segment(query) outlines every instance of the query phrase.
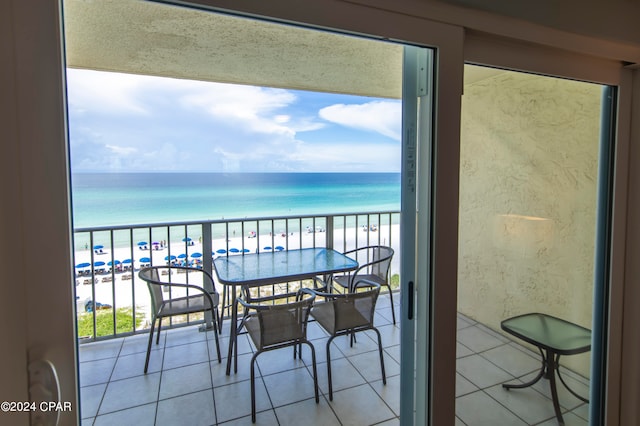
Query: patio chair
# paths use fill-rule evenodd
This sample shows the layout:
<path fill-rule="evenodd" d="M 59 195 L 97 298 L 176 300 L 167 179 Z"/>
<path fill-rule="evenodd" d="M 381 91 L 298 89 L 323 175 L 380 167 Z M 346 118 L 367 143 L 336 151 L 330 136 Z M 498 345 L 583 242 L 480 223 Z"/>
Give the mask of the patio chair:
<path fill-rule="evenodd" d="M 343 288 L 347 292 L 354 292 L 354 283 L 358 281 L 373 282 L 388 288 L 392 314 L 393 324 L 396 324 L 395 312 L 393 300 L 393 294 L 389 282 L 389 270 L 394 251 L 391 247 L 381 246 L 368 246 L 345 252 L 344 254 L 360 262 L 357 270 L 351 273 L 333 277 L 333 284 Z"/>
<path fill-rule="evenodd" d="M 297 294 L 296 301 L 282 304 L 268 304 L 264 305 L 248 303 L 243 296 L 236 300 L 244 307 L 245 311 L 241 324 L 247 331 L 257 350 L 252 357 L 250 366 L 251 374 L 251 400 L 252 422 L 256 422 L 255 385 L 255 362 L 259 354 L 267 351 L 294 346 L 294 359 L 297 355 L 301 359 L 302 343 L 308 345 L 311 350 L 315 397 L 316 403 L 319 401 L 316 360 L 314 347 L 307 339 L 307 324 L 309 313 L 315 297 L 312 291 L 307 289 L 301 289 Z"/>
<path fill-rule="evenodd" d="M 173 266 L 146 267 L 139 272 L 139 277 L 146 282 L 151 296 L 152 319 L 144 370 L 147 373 L 156 319 L 158 323 L 156 344 L 159 343 L 162 319 L 168 317 L 211 311 L 213 319 L 213 329 L 215 336 L 218 362 L 221 363 L 221 356 L 218 335 L 218 311 L 219 295 L 215 288 L 214 282 L 210 274 L 201 269 L 185 268 Z M 169 296 L 173 292 L 179 293 L 182 288 L 186 296 L 165 298 L 165 291 Z M 172 270 L 184 269 L 188 273 L 180 276 L 172 274 Z M 208 286 L 213 290 L 209 292 L 204 289 Z M 177 278 L 185 282 L 175 282 Z"/>
<path fill-rule="evenodd" d="M 353 286 L 354 292 L 341 294 L 333 293 L 322 293 L 312 289 L 316 295 L 325 298 L 325 302 L 314 304 L 310 314 L 317 322 L 330 336 L 326 345 L 326 350 L 329 392 L 329 400 L 333 399 L 330 347 L 333 339 L 339 336 L 349 336 L 351 340 L 349 344 L 353 345 L 355 333 L 372 329 L 377 335 L 379 353 L 383 382 L 386 386 L 386 378 L 381 337 L 380 333 L 373 323 L 374 319 L 375 306 L 381 286 L 377 282 L 366 280 L 359 280 Z M 355 292 L 359 287 L 370 288 L 365 291 Z"/>

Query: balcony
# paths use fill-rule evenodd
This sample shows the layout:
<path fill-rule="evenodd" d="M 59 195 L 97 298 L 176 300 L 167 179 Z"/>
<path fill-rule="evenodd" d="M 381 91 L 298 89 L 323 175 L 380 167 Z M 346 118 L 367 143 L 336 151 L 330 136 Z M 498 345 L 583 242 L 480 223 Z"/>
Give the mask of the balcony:
<path fill-rule="evenodd" d="M 154 346 L 148 375 L 143 374 L 149 315 L 148 289 L 135 272 L 142 264 L 164 264 L 168 262 L 190 262 L 195 267 L 210 267 L 213 256 L 238 256 L 245 250 L 254 251 L 323 246 L 333 247 L 342 251 L 370 244 L 388 244 L 397 250 L 391 273 L 395 281 L 399 272 L 399 212 L 321 216 L 262 218 L 76 230 L 76 264 L 91 263 L 89 268 L 78 268 L 77 290 L 112 308 L 86 311 L 84 299 L 78 302 L 78 315 L 89 323 L 91 332 L 80 336 L 79 370 L 83 424 L 250 424 L 249 360 L 254 349 L 244 334 L 240 336 L 238 373 L 225 376 L 225 358 L 220 365 L 215 359 L 213 335 L 197 331 L 202 318 L 186 318 L 184 322 L 169 324 L 158 346 Z M 334 340 L 334 402 L 328 400 L 325 346 L 327 335 L 314 323 L 310 323 L 309 336 L 316 349 L 321 402 L 315 406 L 308 351 L 301 361 L 292 359 L 285 349 L 262 354 L 258 359 L 257 424 L 328 424 L 385 425 L 399 424 L 400 329 L 392 324 L 389 298 L 387 292 L 380 297 L 376 312 L 376 324 L 382 333 L 388 385 L 382 386 L 373 336 L 364 336 L 351 348 L 344 337 Z M 531 389 L 505 391 L 500 384 L 532 378 L 540 367 L 539 355 L 491 328 L 458 313 L 456 397 L 456 425 L 556 425 L 548 384 L 543 380 Z M 570 425 L 588 425 L 588 406 L 573 397 L 560 385 L 560 400 L 566 423 Z M 588 395 L 588 380 L 565 369 L 563 374 L 572 388 L 582 395 Z M 221 338 L 221 353 L 226 357 L 230 322 L 226 321 Z M 123 268 L 121 254 L 127 254 L 132 261 Z M 104 272 L 94 266 L 104 258 Z M 399 313 L 399 296 L 393 299 Z M 147 248 L 138 246 L 138 242 L 148 242 Z M 287 287 L 306 283 L 287 283 Z"/>
<path fill-rule="evenodd" d="M 152 353 L 149 374 L 142 374 L 147 341 L 147 334 L 115 338 L 79 345 L 82 425 L 123 424 L 149 425 L 156 424 L 251 424 L 249 396 L 249 362 L 253 348 L 245 335 L 240 336 L 239 373 L 225 376 L 225 359 L 217 364 L 212 334 L 199 332 L 195 326 L 168 330 Z M 258 358 L 257 424 L 277 424 L 284 425 L 315 424 L 399 425 L 399 327 L 392 325 L 388 298 L 385 294 L 378 303 L 376 322 L 383 338 L 387 385 L 383 386 L 380 378 L 375 341 L 364 336 L 350 349 L 346 338 L 337 339 L 333 351 L 334 402 L 328 402 L 324 347 L 327 337 L 315 323 L 310 324 L 309 334 L 316 349 L 321 397 L 319 406 L 314 403 L 308 351 L 301 361 L 294 361 L 287 349 L 265 353 Z M 466 317 L 459 315 L 458 362 L 456 383 L 457 413 L 456 425 L 556 425 L 547 383 L 543 380 L 533 389 L 505 392 L 499 383 L 531 377 L 539 367 L 538 355 Z M 567 425 L 587 425 L 588 407 L 560 388 L 560 397 Z M 585 379 L 569 373 L 567 379 L 571 386 L 586 395 L 588 387 Z M 220 338 L 224 357 L 228 341 L 228 325 Z"/>
<path fill-rule="evenodd" d="M 369 245 L 390 245 L 396 252 L 390 272 L 393 287 L 399 286 L 400 246 L 399 223 L 400 213 L 395 211 L 321 216 L 299 216 L 233 219 L 200 222 L 149 224 L 144 225 L 77 229 L 75 233 L 76 297 L 79 328 L 79 336 L 83 342 L 133 334 L 149 329 L 150 313 L 150 299 L 146 284 L 138 278 L 136 270 L 148 265 L 180 264 L 212 270 L 212 258 L 219 256 L 239 256 L 246 252 L 258 252 L 315 247 L 328 247 L 345 251 Z M 291 286 L 298 287 L 306 283 L 284 283 L 286 293 Z M 198 317 L 188 317 L 182 325 L 200 321 Z M 273 287 L 262 291 L 274 292 L 279 290 Z"/>

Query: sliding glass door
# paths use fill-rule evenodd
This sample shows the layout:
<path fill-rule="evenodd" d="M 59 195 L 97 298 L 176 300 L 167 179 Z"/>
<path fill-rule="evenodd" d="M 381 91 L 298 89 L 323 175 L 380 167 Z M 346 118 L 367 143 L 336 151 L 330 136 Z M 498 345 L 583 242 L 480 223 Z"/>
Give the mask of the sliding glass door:
<path fill-rule="evenodd" d="M 467 65 L 462 110 L 460 180 L 456 415 L 465 424 L 514 424 L 530 425 L 562 419 L 570 424 L 589 424 L 589 394 L 599 403 L 603 321 L 607 284 L 608 222 L 610 206 L 610 155 L 612 147 L 609 113 L 614 100 L 608 87 L 596 84 Z"/>

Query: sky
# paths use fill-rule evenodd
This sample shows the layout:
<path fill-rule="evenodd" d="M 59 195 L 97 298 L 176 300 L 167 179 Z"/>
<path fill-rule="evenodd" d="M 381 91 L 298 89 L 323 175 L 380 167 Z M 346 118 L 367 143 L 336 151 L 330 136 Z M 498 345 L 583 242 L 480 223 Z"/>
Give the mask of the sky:
<path fill-rule="evenodd" d="M 67 69 L 67 78 L 71 166 L 72 172 L 377 172 L 400 172 L 401 100 L 395 100 L 176 79 L 75 69 Z"/>

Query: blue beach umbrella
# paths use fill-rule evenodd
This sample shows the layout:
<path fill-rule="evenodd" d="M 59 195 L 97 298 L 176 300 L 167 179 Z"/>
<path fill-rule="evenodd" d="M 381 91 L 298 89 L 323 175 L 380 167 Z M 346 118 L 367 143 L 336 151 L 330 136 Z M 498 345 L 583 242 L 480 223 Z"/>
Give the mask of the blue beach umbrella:
<path fill-rule="evenodd" d="M 177 256 L 179 259 L 183 259 L 187 258 L 187 255 L 183 253 Z"/>
<path fill-rule="evenodd" d="M 148 244 L 148 243 L 144 241 L 141 241 L 136 244 L 139 246 L 149 245 Z"/>
<path fill-rule="evenodd" d="M 221 254 L 227 253 L 226 252 L 226 250 L 224 249 L 219 249 L 215 252 Z"/>
<path fill-rule="evenodd" d="M 246 248 L 242 249 L 243 254 L 244 253 L 246 253 L 250 252 L 250 250 Z"/>
<path fill-rule="evenodd" d="M 271 251 L 273 250 L 272 247 L 268 246 L 266 246 L 262 249 L 266 251 Z"/>
<path fill-rule="evenodd" d="M 94 245 L 93 249 L 96 250 L 98 250 L 104 248 L 104 246 L 102 245 Z"/>
<path fill-rule="evenodd" d="M 229 249 L 229 252 L 232 253 L 239 253 L 240 251 L 240 250 L 236 248 L 233 248 Z"/>
<path fill-rule="evenodd" d="M 285 248 L 282 246 L 277 246 L 276 245 L 275 250 L 279 251 L 283 251 Z"/>
<path fill-rule="evenodd" d="M 139 261 L 142 263 L 150 263 L 151 261 L 152 260 L 148 257 L 143 257 L 142 259 L 141 257 Z"/>
<path fill-rule="evenodd" d="M 119 265 L 121 262 L 118 260 L 113 260 L 115 261 L 111 261 L 107 262 L 107 264 L 108 266 Z"/>
<path fill-rule="evenodd" d="M 202 257 L 202 254 L 198 252 L 194 253 L 192 253 L 191 256 L 193 258 L 198 258 Z"/>
<path fill-rule="evenodd" d="M 190 237 L 186 237 L 181 240 L 184 242 L 190 242 L 192 239 Z"/>
<path fill-rule="evenodd" d="M 132 259 L 126 259 L 121 262 L 124 264 L 130 264 L 132 263 Z"/>
<path fill-rule="evenodd" d="M 105 262 L 103 261 L 97 261 L 95 262 L 94 263 L 94 267 L 100 267 L 105 265 Z"/>
<path fill-rule="evenodd" d="M 87 262 L 83 262 L 83 263 L 78 264 L 77 263 L 76 268 L 81 269 L 87 268 L 91 266 L 91 264 Z"/>
<path fill-rule="evenodd" d="M 175 260 L 176 258 L 176 256 L 172 255 L 171 256 L 167 256 L 166 255 L 165 260 Z"/>

